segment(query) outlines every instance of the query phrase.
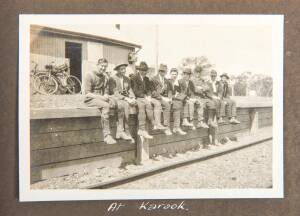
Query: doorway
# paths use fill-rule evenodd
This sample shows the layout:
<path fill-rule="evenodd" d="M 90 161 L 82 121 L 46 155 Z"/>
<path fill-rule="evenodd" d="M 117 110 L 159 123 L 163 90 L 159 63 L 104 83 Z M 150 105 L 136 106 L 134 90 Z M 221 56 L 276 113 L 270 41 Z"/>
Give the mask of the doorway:
<path fill-rule="evenodd" d="M 65 42 L 65 58 L 69 58 L 70 62 L 70 75 L 76 76 L 81 82 L 82 80 L 82 58 L 82 44 L 78 43 L 70 42 Z"/>

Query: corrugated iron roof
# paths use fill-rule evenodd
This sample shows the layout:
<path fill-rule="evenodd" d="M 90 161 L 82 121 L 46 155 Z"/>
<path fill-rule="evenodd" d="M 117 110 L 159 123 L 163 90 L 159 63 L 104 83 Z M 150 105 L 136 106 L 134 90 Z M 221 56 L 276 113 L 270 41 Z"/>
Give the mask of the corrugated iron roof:
<path fill-rule="evenodd" d="M 101 36 L 72 31 L 54 28 L 45 26 L 35 25 L 31 25 L 31 31 L 42 32 L 47 32 L 55 34 L 66 35 L 67 35 L 74 38 L 84 39 L 89 40 L 101 42 L 108 44 L 110 44 L 128 47 L 133 48 L 142 48 L 142 46 L 137 44 L 127 42 Z"/>

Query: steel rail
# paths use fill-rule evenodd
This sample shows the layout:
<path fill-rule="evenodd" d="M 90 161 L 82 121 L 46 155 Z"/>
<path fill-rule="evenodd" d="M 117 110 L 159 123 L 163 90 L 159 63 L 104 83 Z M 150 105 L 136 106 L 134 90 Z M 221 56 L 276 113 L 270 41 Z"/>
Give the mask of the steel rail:
<path fill-rule="evenodd" d="M 125 177 L 116 178 L 109 181 L 103 182 L 82 187 L 82 189 L 105 189 L 110 188 L 131 182 L 144 178 L 163 172 L 176 168 L 188 165 L 194 163 L 199 162 L 227 154 L 233 152 L 241 150 L 267 141 L 272 140 L 272 136 L 271 136 L 259 140 L 253 141 L 247 144 L 218 152 L 211 153 L 207 155 L 196 158 L 176 162 L 151 169 L 150 169 L 146 171 L 133 174 L 129 175 Z"/>

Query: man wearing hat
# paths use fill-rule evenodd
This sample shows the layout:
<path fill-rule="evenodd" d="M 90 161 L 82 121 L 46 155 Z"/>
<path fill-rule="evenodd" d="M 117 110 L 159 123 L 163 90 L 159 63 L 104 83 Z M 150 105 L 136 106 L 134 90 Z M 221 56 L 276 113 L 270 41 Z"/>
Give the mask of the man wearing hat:
<path fill-rule="evenodd" d="M 167 65 L 161 64 L 160 64 L 158 72 L 158 74 L 151 79 L 153 88 L 151 96 L 152 96 L 152 100 L 155 100 L 162 104 L 163 111 L 164 125 L 167 127 L 165 131 L 166 136 L 167 135 L 172 135 L 172 133 L 170 127 L 170 113 L 172 101 L 172 92 L 171 85 L 170 81 L 165 78 L 165 77 L 167 73 Z M 157 113 L 157 118 L 162 114 L 158 113 Z M 180 122 L 180 118 L 179 116 L 179 120 Z"/>
<path fill-rule="evenodd" d="M 216 112 L 216 107 L 214 102 L 212 99 L 213 94 L 208 84 L 204 79 L 202 76 L 202 67 L 198 66 L 196 66 L 194 70 L 195 71 L 194 76 L 193 82 L 195 87 L 195 91 L 194 93 L 196 101 L 195 104 L 197 106 L 198 122 L 199 122 L 197 126 L 199 127 L 208 128 L 208 126 L 217 127 L 216 123 L 215 123 L 214 119 Z M 208 110 L 207 111 L 208 117 L 208 125 L 204 122 L 204 109 Z"/>
<path fill-rule="evenodd" d="M 218 86 L 218 90 L 217 91 L 219 96 L 226 106 L 228 116 L 230 120 L 230 123 L 234 124 L 238 124 L 240 123 L 236 118 L 236 102 L 230 98 L 230 97 L 232 90 L 229 86 L 228 82 L 229 78 L 229 76 L 225 73 L 220 76 L 221 78 L 221 80 Z M 223 112 L 222 110 L 221 112 Z"/>
<path fill-rule="evenodd" d="M 104 58 L 98 60 L 97 66 L 97 70 L 93 71 L 85 76 L 83 84 L 84 84 L 85 97 L 84 102 L 87 106 L 92 107 L 96 107 L 100 110 L 101 114 L 101 120 L 103 128 L 104 141 L 108 144 L 115 144 L 116 141 L 111 135 L 109 123 L 109 112 L 110 108 L 115 108 L 117 107 L 114 100 L 109 97 L 109 91 L 108 80 L 105 74 L 108 65 L 108 61 Z M 120 107 L 118 107 L 119 118 L 118 123 L 119 125 L 123 125 L 124 109 Z M 125 137 L 120 137 L 123 138 Z"/>
<path fill-rule="evenodd" d="M 150 121 L 154 126 L 155 124 L 153 116 L 153 110 L 151 102 L 151 84 L 149 78 L 146 76 L 148 72 L 148 65 L 144 62 L 140 62 L 140 65 L 136 66 L 136 73 L 132 75 L 131 80 L 131 85 L 134 95 L 135 95 L 138 108 L 138 118 L 139 124 L 138 135 L 142 136 L 147 139 L 151 139 L 153 138 L 146 130 L 146 115 Z"/>
<path fill-rule="evenodd" d="M 169 84 L 170 82 L 170 87 L 169 98 L 173 99 L 172 100 L 173 122 L 174 120 L 173 131 L 175 133 L 177 133 L 181 135 L 186 135 L 186 132 L 181 129 L 180 127 L 181 113 L 183 109 L 183 103 L 186 97 L 186 95 L 182 92 L 181 91 L 178 80 L 178 72 L 177 68 L 172 68 L 170 72 L 170 79 Z"/>
<path fill-rule="evenodd" d="M 192 72 L 190 68 L 185 68 L 183 71 L 183 77 L 178 81 L 181 93 L 184 95 L 183 114 L 183 120 L 182 124 L 183 126 L 192 127 L 194 130 L 195 128 L 195 127 L 193 123 L 194 110 L 194 106 L 196 101 L 194 98 L 194 96 L 195 88 L 193 83 L 191 80 L 191 76 Z M 190 120 L 191 122 L 188 121 Z"/>
<path fill-rule="evenodd" d="M 212 98 L 216 106 L 216 114 L 218 121 L 218 123 L 222 123 L 224 122 L 223 117 L 225 117 L 225 105 L 223 101 L 222 101 L 218 95 L 218 87 L 220 83 L 216 78 L 217 78 L 217 71 L 213 70 L 212 70 L 210 74 L 210 80 L 208 83 L 212 93 Z"/>
<path fill-rule="evenodd" d="M 134 140 L 130 134 L 128 125 L 130 112 L 130 106 L 135 106 L 136 104 L 135 96 L 131 88 L 131 84 L 129 78 L 125 76 L 127 64 L 123 63 L 125 64 L 120 64 L 115 67 L 116 74 L 111 77 L 109 81 L 109 93 L 115 100 L 118 106 L 123 108 L 124 110 L 125 118 L 125 131 L 124 133 L 124 128 L 120 125 L 118 125 L 116 136 L 117 139 L 122 138 L 126 140 L 129 139 L 134 143 Z M 120 117 L 122 116 L 119 117 L 119 112 L 117 117 L 122 118 Z"/>

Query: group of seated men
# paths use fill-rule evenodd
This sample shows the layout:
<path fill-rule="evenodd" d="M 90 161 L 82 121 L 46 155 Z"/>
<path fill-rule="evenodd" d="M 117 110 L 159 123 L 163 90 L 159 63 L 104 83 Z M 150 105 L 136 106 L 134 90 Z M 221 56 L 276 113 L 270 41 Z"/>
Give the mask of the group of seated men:
<path fill-rule="evenodd" d="M 115 145 L 116 141 L 111 134 L 109 120 L 109 112 L 111 108 L 117 110 L 117 126 L 116 139 L 121 139 L 134 141 L 129 131 L 128 125 L 130 113 L 130 107 L 135 106 L 138 110 L 138 135 L 148 139 L 154 138 L 146 131 L 146 119 L 149 120 L 154 130 L 163 130 L 165 134 L 169 136 L 175 133 L 182 135 L 187 134 L 180 126 L 187 126 L 194 130 L 197 127 L 207 128 L 212 127 L 217 127 L 217 124 L 224 122 L 225 112 L 226 107 L 230 123 L 238 124 L 240 122 L 236 120 L 236 104 L 230 97 L 230 89 L 227 82 L 229 78 L 226 74 L 221 75 L 221 81 L 216 81 L 217 74 L 215 70 L 211 71 L 211 78 L 210 83 L 201 77 L 202 67 L 195 67 L 193 79 L 192 76 L 192 70 L 188 68 L 183 70 L 183 77 L 178 80 L 178 71 L 175 67 L 170 70 L 170 79 L 165 78 L 168 70 L 166 65 L 161 64 L 157 75 L 150 79 L 147 75 L 149 69 L 146 63 L 142 62 L 136 67 L 136 71 L 130 78 L 125 75 L 127 64 L 120 64 L 115 67 L 116 74 L 112 76 L 107 72 L 108 61 L 102 57 L 97 64 L 97 70 L 88 73 L 84 79 L 85 101 L 86 106 L 99 108 L 101 112 L 101 119 L 103 128 L 104 142 Z M 193 122 L 195 108 L 196 108 L 198 124 L 195 126 Z M 172 131 L 170 124 L 170 116 L 172 112 L 174 123 Z M 161 120 L 161 113 L 163 113 L 163 124 Z M 203 115 L 206 109 L 207 116 Z"/>

